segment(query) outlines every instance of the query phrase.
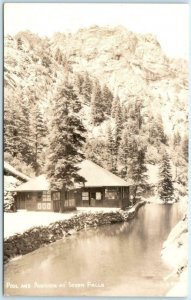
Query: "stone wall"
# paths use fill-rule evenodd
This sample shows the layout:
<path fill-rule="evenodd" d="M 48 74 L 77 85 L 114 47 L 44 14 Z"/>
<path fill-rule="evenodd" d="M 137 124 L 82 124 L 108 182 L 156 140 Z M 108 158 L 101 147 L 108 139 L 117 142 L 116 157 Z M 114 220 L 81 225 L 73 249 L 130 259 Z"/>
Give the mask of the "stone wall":
<path fill-rule="evenodd" d="M 142 201 L 138 203 L 131 209 L 125 211 L 121 210 L 114 212 L 104 212 L 86 213 L 82 213 L 78 214 L 67 220 L 58 221 L 50 224 L 49 226 L 41 226 L 32 228 L 26 231 L 22 234 L 16 234 L 10 237 L 5 239 L 4 244 L 4 263 L 6 263 L 12 258 L 19 255 L 23 255 L 33 251 L 44 245 L 49 244 L 65 237 L 74 233 L 84 228 L 105 225 L 121 222 L 125 222 L 133 218 L 138 210 L 144 203 L 146 202 Z"/>

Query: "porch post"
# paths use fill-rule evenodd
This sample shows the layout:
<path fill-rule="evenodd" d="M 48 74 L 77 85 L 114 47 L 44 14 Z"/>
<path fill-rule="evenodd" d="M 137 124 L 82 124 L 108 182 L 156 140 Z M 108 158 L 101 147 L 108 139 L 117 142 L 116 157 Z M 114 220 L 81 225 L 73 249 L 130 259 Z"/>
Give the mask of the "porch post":
<path fill-rule="evenodd" d="M 62 188 L 60 192 L 60 212 L 63 212 L 64 210 L 65 196 L 65 188 Z"/>

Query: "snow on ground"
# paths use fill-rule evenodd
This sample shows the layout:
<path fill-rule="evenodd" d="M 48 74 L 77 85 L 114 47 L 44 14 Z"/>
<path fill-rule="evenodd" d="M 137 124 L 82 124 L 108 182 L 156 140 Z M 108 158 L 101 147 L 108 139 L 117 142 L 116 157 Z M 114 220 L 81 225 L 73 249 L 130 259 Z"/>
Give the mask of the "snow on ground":
<path fill-rule="evenodd" d="M 182 272 L 179 278 L 179 280 L 177 284 L 171 288 L 169 292 L 166 295 L 166 297 L 187 297 L 188 293 L 188 271 L 186 268 L 186 270 Z"/>
<path fill-rule="evenodd" d="M 4 238 L 6 238 L 13 235 L 17 233 L 22 233 L 27 230 L 33 227 L 42 226 L 47 226 L 51 223 L 62 220 L 70 219 L 71 218 L 75 215 L 81 213 L 109 212 L 121 210 L 118 208 L 94 208 L 84 207 L 80 207 L 75 211 L 63 213 L 47 212 L 30 211 L 20 210 L 14 213 L 4 213 Z"/>
<path fill-rule="evenodd" d="M 170 233 L 167 239 L 164 243 L 163 245 L 162 256 L 163 260 L 170 266 L 178 270 L 181 266 L 183 266 L 187 265 L 188 255 L 188 226 L 187 222 L 182 220 L 176 225 Z"/>
<path fill-rule="evenodd" d="M 187 270 L 188 262 L 188 223 L 186 218 L 177 224 L 170 233 L 167 239 L 163 245 L 163 249 L 161 253 L 162 258 L 166 264 L 173 268 L 172 273 L 168 277 L 174 276 L 178 277 L 178 283 L 170 290 L 166 296 L 171 297 L 184 297 L 187 295 L 188 287 L 188 268 Z"/>
<path fill-rule="evenodd" d="M 182 214 L 185 214 L 187 210 L 188 206 L 188 197 L 187 195 L 185 196 L 180 196 L 178 200 L 177 203 L 181 204 L 179 206 L 179 210 L 181 210 Z M 157 194 L 153 196 L 151 196 L 146 198 L 142 197 L 144 201 L 148 202 L 149 203 L 160 204 L 164 204 L 164 202 L 160 199 L 158 195 Z M 168 204 L 172 204 L 177 202 L 176 201 L 174 200 L 170 201 L 168 201 Z"/>
<path fill-rule="evenodd" d="M 147 202 L 150 203 L 159 204 L 163 204 L 164 202 L 160 199 L 158 195 L 154 195 L 156 196 L 151 196 L 146 198 L 142 198 Z"/>

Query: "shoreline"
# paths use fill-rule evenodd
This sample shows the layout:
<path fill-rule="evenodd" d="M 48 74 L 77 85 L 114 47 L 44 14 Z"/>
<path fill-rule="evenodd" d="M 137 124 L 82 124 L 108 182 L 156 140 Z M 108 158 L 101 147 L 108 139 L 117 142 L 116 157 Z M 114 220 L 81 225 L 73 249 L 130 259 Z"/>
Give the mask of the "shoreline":
<path fill-rule="evenodd" d="M 127 210 L 121 210 L 112 212 L 83 212 L 75 215 L 65 220 L 53 222 L 46 226 L 39 226 L 33 227 L 27 230 L 20 234 L 15 234 L 4 239 L 4 264 L 8 263 L 12 259 L 18 256 L 27 254 L 34 251 L 41 247 L 52 243 L 73 234 L 74 233 L 85 228 L 106 225 L 123 222 L 127 222 L 135 217 L 140 207 L 146 204 L 146 201 L 143 200 L 135 204 L 134 206 Z"/>

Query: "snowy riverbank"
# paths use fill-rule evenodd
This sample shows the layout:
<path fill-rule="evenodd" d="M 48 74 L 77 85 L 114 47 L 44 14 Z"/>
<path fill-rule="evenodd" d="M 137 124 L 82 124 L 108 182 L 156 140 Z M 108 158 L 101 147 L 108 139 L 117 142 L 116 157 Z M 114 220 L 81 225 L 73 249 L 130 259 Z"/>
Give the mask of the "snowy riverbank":
<path fill-rule="evenodd" d="M 95 208 L 78 210 L 70 213 L 58 214 L 60 213 L 38 213 L 34 212 L 33 219 L 31 216 L 32 212 L 23 212 L 13 213 L 5 216 L 4 231 L 5 229 L 4 254 L 4 262 L 6 263 L 10 259 L 16 256 L 25 254 L 33 251 L 44 245 L 54 242 L 59 239 L 61 239 L 78 231 L 84 228 L 105 225 L 127 221 L 133 218 L 140 207 L 146 203 L 141 201 L 128 210 L 124 211 L 116 208 Z M 13 222 L 14 217 L 18 222 Z M 14 227 L 14 230 L 9 228 Z"/>
<path fill-rule="evenodd" d="M 116 212 L 120 210 L 119 208 L 93 208 L 79 207 L 81 208 L 77 208 L 77 210 L 69 212 L 64 213 L 46 212 L 40 211 L 42 212 L 36 211 L 37 212 L 32 211 L 20 210 L 14 213 L 4 213 L 4 238 L 7 238 L 16 234 L 21 234 L 30 229 L 34 227 L 41 226 L 47 226 L 54 222 L 60 221 L 67 220 L 73 217 L 82 213 L 109 212 Z M 11 225 L 14 224 L 14 226 Z"/>
<path fill-rule="evenodd" d="M 162 258 L 166 264 L 172 268 L 173 270 L 171 274 L 167 277 L 172 277 L 179 280 L 169 291 L 166 296 L 171 297 L 186 297 L 188 289 L 188 221 L 185 216 L 173 229 L 170 233 L 166 241 L 164 242 L 163 247 L 161 254 Z"/>

